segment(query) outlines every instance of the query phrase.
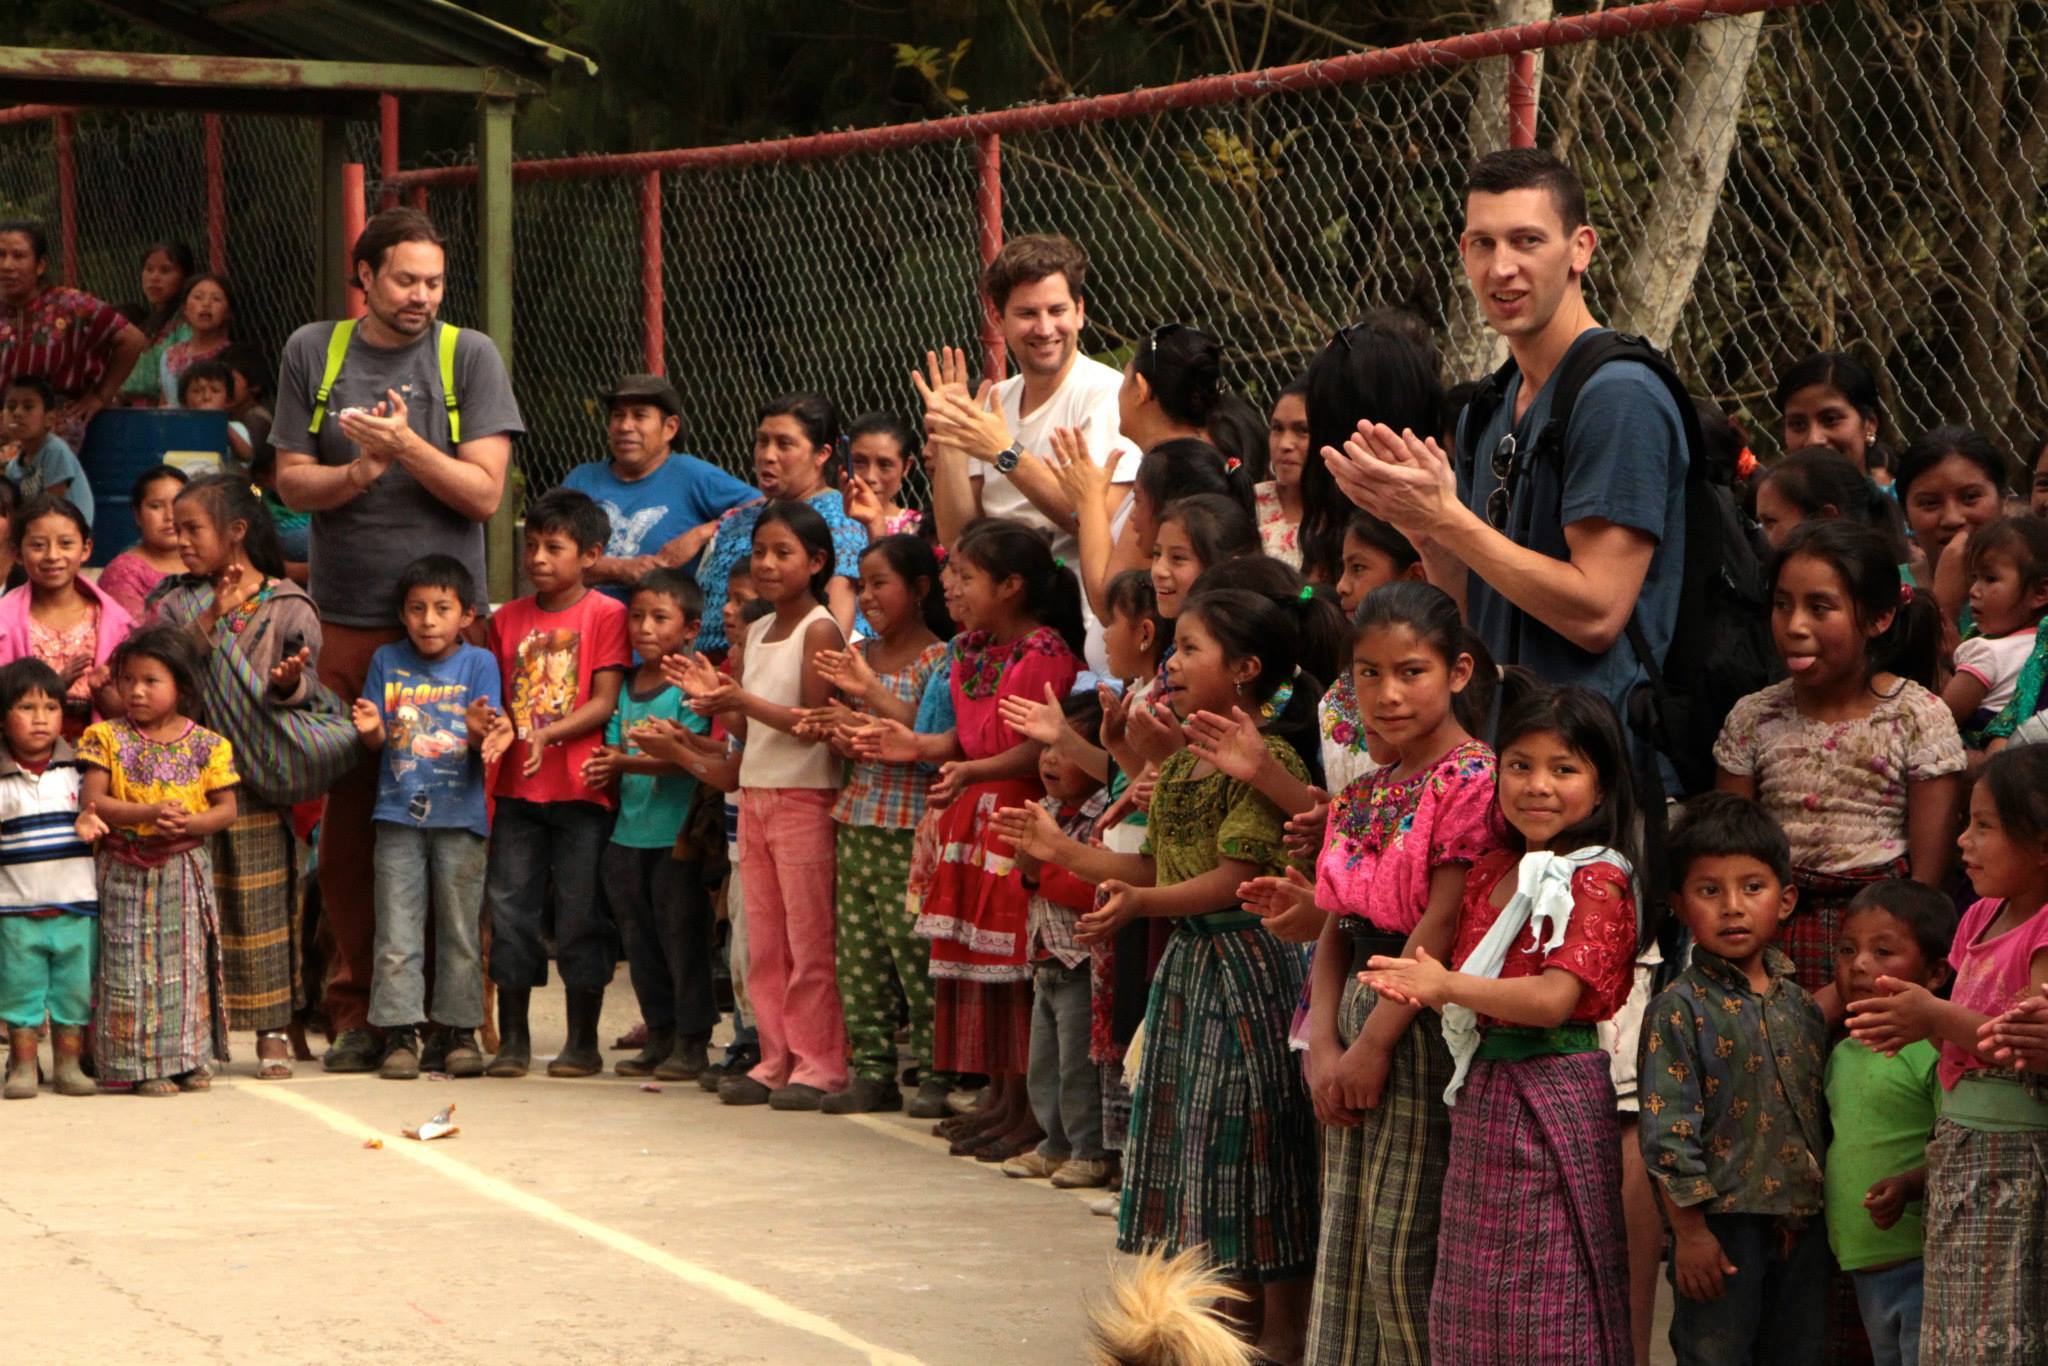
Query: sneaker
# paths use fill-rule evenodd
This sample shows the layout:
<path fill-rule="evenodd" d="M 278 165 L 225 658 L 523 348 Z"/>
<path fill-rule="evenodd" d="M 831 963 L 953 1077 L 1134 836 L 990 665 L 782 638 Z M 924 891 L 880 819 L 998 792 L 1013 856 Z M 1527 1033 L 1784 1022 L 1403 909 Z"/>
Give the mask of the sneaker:
<path fill-rule="evenodd" d="M 322 1063 L 324 1071 L 342 1073 L 362 1073 L 377 1070 L 384 1052 L 374 1034 L 369 1029 L 358 1028 L 345 1030 L 323 1056 Z"/>
<path fill-rule="evenodd" d="M 826 1096 L 819 1107 L 826 1114 L 844 1114 L 901 1111 L 903 1104 L 902 1092 L 894 1083 L 863 1078 L 855 1078 L 846 1090 Z"/>
<path fill-rule="evenodd" d="M 1051 1186 L 1062 1189 L 1100 1188 L 1108 1183 L 1108 1163 L 1103 1160 L 1086 1160 L 1075 1158 L 1063 1163 L 1050 1175 Z"/>
<path fill-rule="evenodd" d="M 776 1089 L 771 1093 L 768 1101 L 770 1108 L 780 1111 L 817 1111 L 821 1109 L 825 1094 L 821 1089 L 809 1085 L 793 1083 Z"/>
<path fill-rule="evenodd" d="M 1121 1194 L 1112 1194 L 1100 1198 L 1091 1203 L 1090 1210 L 1093 1215 L 1115 1218 L 1120 1214 Z"/>
<path fill-rule="evenodd" d="M 720 1102 L 730 1105 L 746 1106 L 768 1104 L 771 1100 L 771 1089 L 743 1072 L 724 1077 L 716 1087 Z"/>
<path fill-rule="evenodd" d="M 920 1119 L 938 1119 L 947 1116 L 950 1111 L 948 1102 L 950 1094 L 948 1084 L 942 1081 L 926 1078 L 919 1083 L 915 1097 L 908 1104 L 907 1113 L 910 1117 Z"/>
<path fill-rule="evenodd" d="M 472 1029 L 452 1028 L 443 1033 L 441 1044 L 444 1051 L 443 1068 L 449 1077 L 462 1078 L 478 1077 L 483 1074 L 485 1062 Z M 424 1069 L 425 1058 L 421 1062 Z"/>
<path fill-rule="evenodd" d="M 417 1036 L 413 1028 L 407 1026 L 389 1029 L 386 1034 L 386 1049 L 379 1071 L 380 1078 L 388 1079 L 416 1079 L 421 1071 Z"/>
<path fill-rule="evenodd" d="M 1037 1148 L 1002 1162 L 999 1170 L 1007 1177 L 1022 1179 L 1045 1179 L 1050 1177 L 1065 1164 L 1065 1160 L 1049 1158 Z"/>

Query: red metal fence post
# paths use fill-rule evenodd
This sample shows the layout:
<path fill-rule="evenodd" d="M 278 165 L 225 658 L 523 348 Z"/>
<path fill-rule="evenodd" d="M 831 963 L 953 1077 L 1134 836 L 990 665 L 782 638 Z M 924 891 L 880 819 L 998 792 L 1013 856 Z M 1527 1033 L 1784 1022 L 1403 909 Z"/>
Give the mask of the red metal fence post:
<path fill-rule="evenodd" d="M 641 212 L 643 355 L 646 373 L 665 374 L 664 294 L 661 217 L 662 193 L 661 172 L 648 171 L 642 179 Z"/>
<path fill-rule="evenodd" d="M 343 240 L 352 247 L 362 233 L 366 221 L 365 186 L 365 167 L 359 162 L 347 162 L 342 168 L 343 214 Z M 349 288 L 347 316 L 359 319 L 366 311 L 366 300 L 361 291 Z"/>
<path fill-rule="evenodd" d="M 1517 148 L 1526 148 L 1535 146 L 1537 115 L 1537 53 L 1533 50 L 1524 50 L 1513 54 L 1507 88 L 1507 129 L 1509 146 Z"/>
<path fill-rule="evenodd" d="M 392 183 L 399 170 L 399 113 L 397 99 L 393 94 L 386 93 L 379 96 L 380 145 L 380 184 L 379 211 L 398 206 L 399 198 L 397 187 Z"/>
<path fill-rule="evenodd" d="M 999 136 L 993 132 L 976 134 L 976 160 L 978 172 L 976 207 L 979 226 L 979 255 L 985 268 L 1000 251 L 1004 240 Z M 983 376 L 998 381 L 1007 375 L 1006 349 L 999 320 L 989 300 L 982 298 Z"/>
<path fill-rule="evenodd" d="M 207 248 L 208 270 L 217 273 L 226 273 L 225 198 L 225 179 L 222 128 L 219 114 L 203 114 Z"/>
<path fill-rule="evenodd" d="M 57 167 L 61 283 L 68 287 L 76 287 L 78 278 L 78 237 L 74 137 L 75 131 L 73 115 L 65 111 L 54 117 L 54 138 Z"/>

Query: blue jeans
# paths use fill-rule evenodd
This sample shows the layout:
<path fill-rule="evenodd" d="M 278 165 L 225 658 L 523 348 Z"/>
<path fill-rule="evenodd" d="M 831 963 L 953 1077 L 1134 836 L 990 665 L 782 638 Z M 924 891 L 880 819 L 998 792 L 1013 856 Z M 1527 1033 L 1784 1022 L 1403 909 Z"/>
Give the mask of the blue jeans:
<path fill-rule="evenodd" d="M 377 823 L 374 859 L 375 938 L 369 1010 L 369 1023 L 379 1027 L 412 1026 L 425 1019 L 454 1028 L 473 1029 L 484 1024 L 480 932 L 487 840 L 465 828 L 422 828 L 388 822 Z M 430 924 L 434 938 L 435 975 L 431 1015 L 426 1008 L 424 976 L 425 946 Z"/>
<path fill-rule="evenodd" d="M 1922 1260 L 1917 1258 L 1893 1267 L 1851 1273 L 1862 1321 L 1870 1340 L 1875 1366 L 1917 1366 L 1924 1291 Z"/>
<path fill-rule="evenodd" d="M 707 1039 L 719 1019 L 712 993 L 713 911 L 704 885 L 701 862 L 676 862 L 670 848 L 641 849 L 608 842 L 602 855 L 603 884 L 625 948 L 632 983 L 643 1018 L 650 1029 L 673 1029 L 686 1039 Z"/>
<path fill-rule="evenodd" d="M 1721 1299 L 1701 1302 L 1675 1293 L 1669 1339 L 1679 1366 L 1819 1366 L 1823 1355 L 1832 1262 L 1823 1221 L 1816 1213 L 1784 1255 L 1777 1216 L 1708 1213 L 1706 1223 L 1737 1272 L 1726 1278 Z"/>
<path fill-rule="evenodd" d="M 610 925 L 597 887 L 601 859 L 611 826 L 611 812 L 593 803 L 577 801 L 541 803 L 506 797 L 496 803 L 488 866 L 487 897 L 494 930 L 489 972 L 499 988 L 532 988 L 546 985 L 548 963 L 542 931 L 547 892 L 553 887 L 555 960 L 567 990 L 602 990 L 611 980 L 617 959 Z"/>

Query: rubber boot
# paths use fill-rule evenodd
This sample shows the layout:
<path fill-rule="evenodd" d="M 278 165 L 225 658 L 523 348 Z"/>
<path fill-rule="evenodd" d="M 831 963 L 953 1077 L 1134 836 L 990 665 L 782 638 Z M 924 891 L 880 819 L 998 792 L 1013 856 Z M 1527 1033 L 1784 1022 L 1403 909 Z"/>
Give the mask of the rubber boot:
<path fill-rule="evenodd" d="M 487 1077 L 514 1078 L 525 1076 L 530 1068 L 531 1052 L 529 1021 L 530 988 L 502 987 L 498 988 L 498 1014 L 501 1045 L 486 1071 Z"/>
<path fill-rule="evenodd" d="M 593 1076 L 603 1071 L 603 1061 L 598 1046 L 598 1026 L 604 995 L 603 989 L 565 989 L 567 1036 L 563 1050 L 548 1064 L 547 1075 L 560 1078 Z"/>
<path fill-rule="evenodd" d="M 620 1076 L 643 1077 L 654 1075 L 658 1066 L 669 1057 L 675 1043 L 675 1031 L 671 1028 L 655 1028 L 649 1026 L 645 1045 L 632 1057 L 618 1061 L 613 1070 Z"/>
<path fill-rule="evenodd" d="M 54 1026 L 53 1043 L 55 1066 L 53 1081 L 55 1092 L 65 1096 L 89 1096 L 97 1093 L 96 1083 L 83 1071 L 84 1031 L 81 1027 Z"/>
<path fill-rule="evenodd" d="M 39 1033 L 37 1029 L 9 1026 L 9 1053 L 4 1090 L 0 1090 L 0 1095 L 9 1100 L 34 1098 L 38 1095 L 40 1077 L 38 1055 Z"/>

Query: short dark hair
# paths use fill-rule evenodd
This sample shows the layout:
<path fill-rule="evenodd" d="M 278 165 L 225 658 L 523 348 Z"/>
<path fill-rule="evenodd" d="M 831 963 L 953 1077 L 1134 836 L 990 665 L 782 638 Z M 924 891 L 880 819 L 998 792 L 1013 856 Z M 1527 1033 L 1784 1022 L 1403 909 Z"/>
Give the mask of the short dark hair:
<path fill-rule="evenodd" d="M 1550 152 L 1532 148 L 1506 148 L 1482 155 L 1469 167 L 1467 194 L 1500 194 L 1537 187 L 1549 192 L 1567 233 L 1589 222 L 1586 194 L 1581 179 L 1568 164 Z"/>
<path fill-rule="evenodd" d="M 1710 792 L 1696 797 L 1684 805 L 1684 816 L 1669 840 L 1670 887 L 1682 889 L 1693 863 L 1705 857 L 1750 856 L 1770 869 L 1782 886 L 1793 882 L 1789 841 L 1778 823 L 1759 802 L 1730 793 Z"/>
<path fill-rule="evenodd" d="M 999 314 L 1006 307 L 1008 298 L 1017 286 L 1037 282 L 1056 274 L 1063 276 L 1075 301 L 1083 300 L 1088 266 L 1088 254 L 1079 244 L 1061 234 L 1031 234 L 1010 239 L 984 269 L 982 280 L 983 292 Z"/>
<path fill-rule="evenodd" d="M 232 397 L 234 386 L 234 372 L 220 359 L 208 359 L 193 363 L 179 376 L 177 388 L 178 401 L 182 405 L 186 404 L 191 386 L 197 382 L 208 381 L 220 384 L 227 395 Z"/>
<path fill-rule="evenodd" d="M 45 491 L 34 497 L 20 510 L 12 525 L 12 539 L 17 550 L 21 547 L 26 529 L 34 522 L 48 516 L 62 516 L 73 524 L 83 541 L 89 544 L 92 539 L 91 525 L 78 506 L 65 496 Z"/>
<path fill-rule="evenodd" d="M 1907 879 L 1887 879 L 1866 886 L 1857 893 L 1842 913 L 1843 924 L 1853 915 L 1866 910 L 1880 910 L 1893 916 L 1907 926 L 1930 967 L 1945 963 L 1952 947 L 1957 920 L 1954 903 L 1945 893 L 1924 884 Z"/>
<path fill-rule="evenodd" d="M 216 359 L 233 373 L 242 377 L 251 395 L 268 394 L 270 387 L 270 366 L 256 347 L 248 343 L 232 343 L 220 353 Z"/>
<path fill-rule="evenodd" d="M 527 533 L 565 532 L 572 537 L 580 551 L 605 547 L 610 535 L 609 518 L 596 502 L 583 493 L 559 486 L 545 493 L 527 508 L 523 527 Z"/>
<path fill-rule="evenodd" d="M 360 266 L 368 265 L 373 276 L 382 269 L 392 247 L 405 242 L 423 242 L 445 248 L 444 238 L 427 215 L 413 208 L 397 207 L 379 212 L 368 220 L 353 246 L 350 267 L 350 283 L 360 285 Z"/>
<path fill-rule="evenodd" d="M 1104 711 L 1098 694 L 1092 689 L 1065 694 L 1060 703 L 1063 717 L 1072 729 L 1091 744 L 1097 744 Z"/>
<path fill-rule="evenodd" d="M 474 610 L 479 603 L 475 578 L 460 560 L 446 554 L 430 554 L 414 560 L 402 570 L 398 580 L 397 597 L 401 606 L 414 588 L 440 589 L 454 593 L 465 609 Z"/>
<path fill-rule="evenodd" d="M 696 580 L 682 570 L 663 567 L 649 572 L 634 584 L 631 591 L 633 595 L 646 592 L 668 597 L 676 603 L 686 618 L 699 619 L 704 613 L 705 595 Z"/>
<path fill-rule="evenodd" d="M 35 393 L 46 410 L 54 410 L 57 405 L 55 388 L 47 378 L 39 374 L 22 374 L 9 377 L 4 387 L 6 391 L 23 390 Z"/>
<path fill-rule="evenodd" d="M 178 711 L 183 715 L 192 716 L 200 698 L 200 678 L 204 665 L 196 640 L 188 629 L 166 625 L 152 625 L 129 634 L 115 649 L 109 662 L 110 672 L 117 677 L 129 661 L 141 658 L 152 659 L 162 664 L 171 675 L 177 695 Z"/>
<path fill-rule="evenodd" d="M 38 658 L 27 656 L 13 661 L 0 670 L 0 714 L 4 714 L 25 697 L 39 693 L 62 704 L 65 698 L 65 685 L 52 667 Z"/>
<path fill-rule="evenodd" d="M 47 230 L 39 220 L 15 218 L 0 222 L 0 235 L 19 234 L 27 237 L 33 255 L 39 260 L 46 260 L 49 251 Z"/>

